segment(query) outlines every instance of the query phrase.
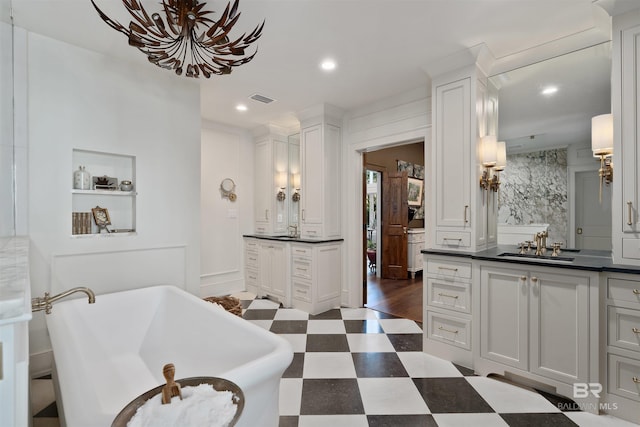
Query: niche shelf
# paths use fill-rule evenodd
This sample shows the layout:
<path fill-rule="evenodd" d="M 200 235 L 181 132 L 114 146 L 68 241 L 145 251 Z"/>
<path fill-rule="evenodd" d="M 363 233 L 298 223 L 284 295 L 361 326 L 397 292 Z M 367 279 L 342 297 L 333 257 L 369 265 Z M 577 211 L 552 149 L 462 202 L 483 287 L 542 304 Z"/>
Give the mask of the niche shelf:
<path fill-rule="evenodd" d="M 135 166 L 136 160 L 135 156 L 78 149 L 72 149 L 72 169 L 70 173 L 70 185 L 72 196 L 72 204 L 69 219 L 69 228 L 72 238 L 101 238 L 136 235 L 136 185 Z M 109 214 L 111 225 L 107 227 L 112 233 L 99 233 L 99 228 L 95 223 L 91 214 L 91 209 L 97 206 L 107 209 Z M 73 188 L 73 174 L 82 165 L 91 177 L 91 189 L 79 189 Z M 117 179 L 116 188 L 112 189 L 94 189 L 93 176 L 101 177 L 105 176 Z M 83 227 L 73 227 L 73 214 L 75 212 L 89 213 L 90 225 Z M 122 180 L 132 181 L 133 191 L 121 191 L 119 186 Z"/>

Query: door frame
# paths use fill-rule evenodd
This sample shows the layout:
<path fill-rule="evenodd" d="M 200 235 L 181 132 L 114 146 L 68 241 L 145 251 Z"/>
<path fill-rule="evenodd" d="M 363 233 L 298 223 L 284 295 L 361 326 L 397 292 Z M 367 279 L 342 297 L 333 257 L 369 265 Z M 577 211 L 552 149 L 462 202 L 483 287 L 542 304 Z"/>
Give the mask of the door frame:
<path fill-rule="evenodd" d="M 567 170 L 568 176 L 568 186 L 567 190 L 568 194 L 568 207 L 567 212 L 568 220 L 567 222 L 568 226 L 567 247 L 571 248 L 575 248 L 576 237 L 575 233 L 576 227 L 575 219 L 576 203 L 576 175 L 580 172 L 588 172 L 592 171 L 596 174 L 598 174 L 599 166 L 599 161 L 598 163 L 594 157 L 594 165 L 585 164 L 581 165 L 568 166 Z M 603 188 L 603 193 L 605 192 Z"/>
<path fill-rule="evenodd" d="M 431 125 L 425 125 L 406 132 L 402 132 L 389 136 L 371 139 L 352 144 L 345 147 L 344 175 L 348 189 L 343 195 L 345 240 L 346 266 L 343 277 L 342 304 L 348 307 L 363 307 L 363 293 L 362 284 L 365 279 L 363 265 L 364 261 L 362 243 L 365 236 L 362 227 L 363 193 L 364 161 L 364 152 L 410 144 L 424 142 L 425 150 L 424 160 L 425 166 L 431 164 L 432 138 Z M 425 194 L 429 194 L 430 188 L 425 184 Z"/>

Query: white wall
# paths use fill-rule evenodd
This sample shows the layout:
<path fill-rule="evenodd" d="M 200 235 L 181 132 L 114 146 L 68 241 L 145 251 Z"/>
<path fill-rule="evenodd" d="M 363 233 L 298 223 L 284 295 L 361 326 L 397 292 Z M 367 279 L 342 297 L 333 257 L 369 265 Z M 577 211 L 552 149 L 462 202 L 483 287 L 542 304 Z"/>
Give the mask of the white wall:
<path fill-rule="evenodd" d="M 76 268 L 82 268 L 82 260 L 88 253 L 94 262 L 104 253 L 105 262 L 94 270 L 96 292 L 100 293 L 158 283 L 165 272 L 169 272 L 176 284 L 194 294 L 199 295 L 200 257 L 200 114 L 199 87 L 196 83 L 150 65 L 134 65 L 29 32 L 27 48 L 28 74 L 19 78 L 27 80 L 29 233 L 31 240 L 31 279 L 33 297 L 42 295 L 52 287 L 52 260 L 64 260 L 64 277 L 72 282 Z M 136 157 L 137 235 L 106 238 L 74 238 L 70 236 L 72 172 L 79 166 L 71 164 L 73 148 L 131 155 Z M 50 347 L 42 312 L 35 315 L 30 327 L 30 348 L 34 371 L 47 369 L 38 362 Z M 154 263 L 149 260 L 166 259 L 167 247 L 179 255 L 168 257 L 175 262 Z M 68 288 L 81 284 L 68 282 Z M 130 263 L 132 256 L 140 262 Z M 91 287 L 93 283 L 81 283 Z"/>
<path fill-rule="evenodd" d="M 204 121 L 202 133 L 201 178 L 201 275 L 200 283 L 202 296 L 224 295 L 245 289 L 244 284 L 244 266 L 243 234 L 251 234 L 253 230 L 254 194 L 254 143 L 250 132 Z M 233 202 L 221 197 L 219 189 L 221 181 L 226 178 L 231 178 L 236 184 L 237 201 Z"/>

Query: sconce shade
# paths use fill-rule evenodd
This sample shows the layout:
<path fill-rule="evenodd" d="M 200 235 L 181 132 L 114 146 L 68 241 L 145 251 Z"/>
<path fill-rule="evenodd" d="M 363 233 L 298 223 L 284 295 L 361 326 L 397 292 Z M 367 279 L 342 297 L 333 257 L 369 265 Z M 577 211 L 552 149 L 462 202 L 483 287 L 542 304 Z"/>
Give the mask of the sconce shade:
<path fill-rule="evenodd" d="M 595 157 L 612 155 L 613 151 L 613 117 L 611 113 L 592 117 L 592 150 Z"/>
<path fill-rule="evenodd" d="M 283 188 L 285 188 L 287 184 L 287 173 L 285 172 L 279 172 L 277 175 L 278 183 L 278 187 Z"/>
<path fill-rule="evenodd" d="M 492 167 L 496 164 L 497 158 L 497 139 L 495 135 L 487 135 L 481 139 L 480 154 L 480 158 L 481 162 L 484 167 Z"/>
<path fill-rule="evenodd" d="M 298 189 L 300 188 L 300 175 L 299 173 L 296 173 L 292 174 L 292 182 L 293 188 Z"/>
<path fill-rule="evenodd" d="M 494 170 L 498 171 L 502 171 L 505 169 L 506 165 L 506 146 L 505 141 L 498 141 L 497 144 L 497 150 L 496 163 L 494 167 Z"/>

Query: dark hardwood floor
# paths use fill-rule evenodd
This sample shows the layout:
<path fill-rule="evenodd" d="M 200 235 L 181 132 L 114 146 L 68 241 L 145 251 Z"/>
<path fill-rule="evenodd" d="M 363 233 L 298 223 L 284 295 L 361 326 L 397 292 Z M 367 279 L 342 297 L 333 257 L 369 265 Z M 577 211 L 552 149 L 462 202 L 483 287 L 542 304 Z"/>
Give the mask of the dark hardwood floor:
<path fill-rule="evenodd" d="M 422 323 L 423 321 L 423 288 L 422 273 L 418 273 L 415 279 L 400 280 L 382 279 L 375 276 L 375 273 L 369 272 L 367 279 L 367 300 L 366 307 L 382 312 L 409 319 Z"/>

